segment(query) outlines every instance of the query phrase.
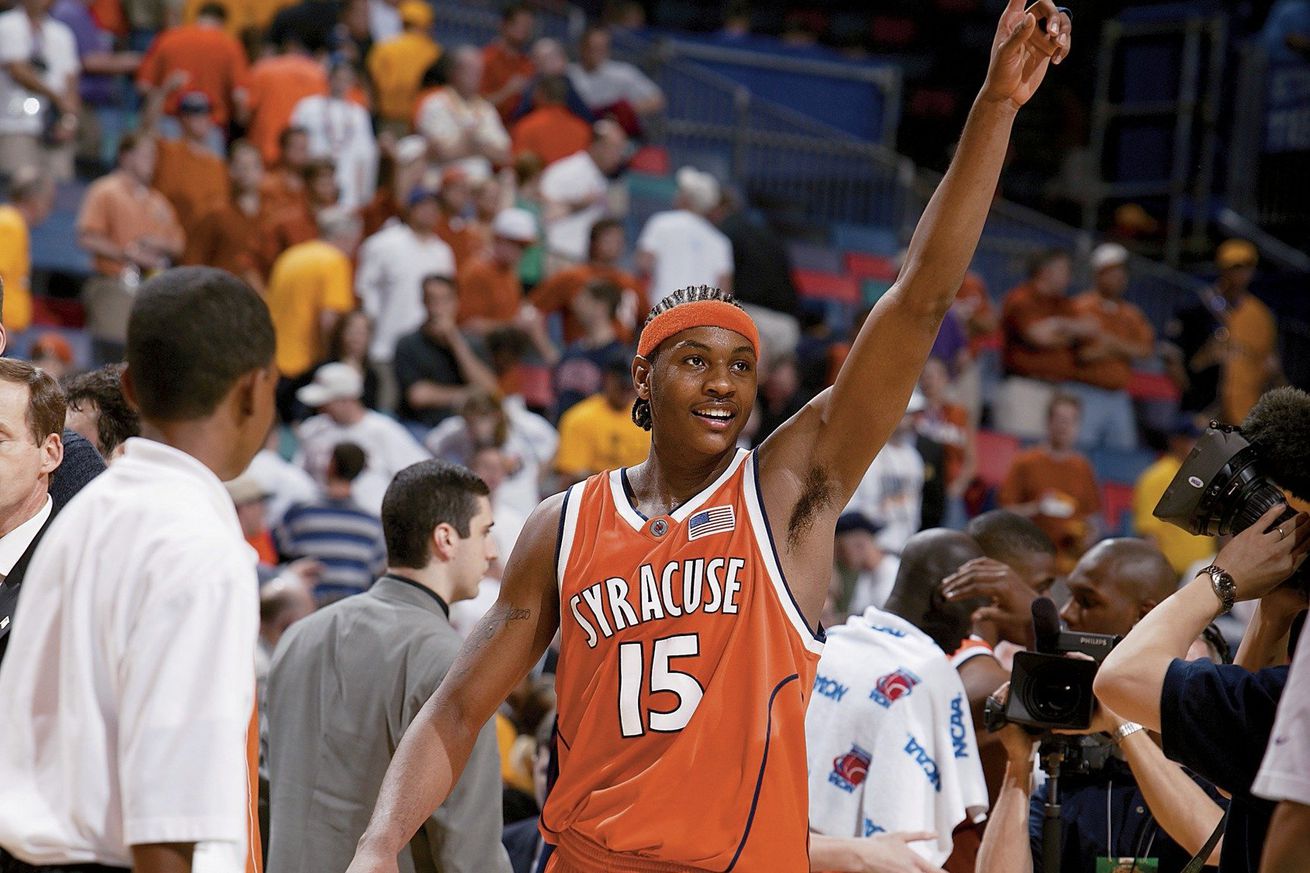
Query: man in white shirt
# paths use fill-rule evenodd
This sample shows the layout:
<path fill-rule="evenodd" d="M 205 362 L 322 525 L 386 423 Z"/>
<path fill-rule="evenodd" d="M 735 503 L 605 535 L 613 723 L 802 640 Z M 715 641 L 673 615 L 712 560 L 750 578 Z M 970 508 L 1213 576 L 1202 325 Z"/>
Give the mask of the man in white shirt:
<path fill-rule="evenodd" d="M 143 438 L 129 439 L 123 457 L 86 487 L 52 522 L 33 560 L 9 654 L 0 670 L 0 810 L 0 860 L 85 871 L 95 865 L 153 873 L 205 869 L 238 873 L 260 852 L 250 780 L 256 768 L 247 755 L 255 699 L 253 654 L 259 625 L 255 564 L 222 481 L 238 476 L 261 446 L 275 415 L 274 328 L 260 296 L 229 274 L 208 268 L 184 268 L 163 273 L 140 287 L 129 322 L 124 394 L 140 410 Z"/>
<path fill-rule="evenodd" d="M 9 359 L 0 359 L 0 660 L 4 657 L 12 627 L 14 610 L 28 563 L 53 511 L 53 501 L 49 494 L 50 476 L 63 460 L 62 438 L 66 409 L 64 393 L 52 376 L 28 363 Z"/>
<path fill-rule="evenodd" d="M 367 455 L 367 466 L 354 482 L 354 497 L 361 508 L 380 517 L 384 493 L 395 474 L 409 465 L 432 457 L 399 422 L 362 405 L 363 381 L 357 370 L 347 364 L 331 363 L 319 368 L 312 382 L 297 391 L 297 399 L 320 413 L 302 422 L 297 432 L 300 442 L 298 461 L 320 485 L 326 485 L 328 468 L 333 448 L 340 442 L 352 442 L 365 448 Z"/>
<path fill-rule="evenodd" d="M 908 539 L 919 530 L 921 523 L 923 486 L 925 477 L 925 463 L 915 446 L 916 433 L 913 416 L 923 408 L 923 398 L 915 391 L 900 425 L 873 461 L 846 508 L 848 512 L 859 512 L 882 524 L 882 530 L 878 538 L 879 546 L 890 553 L 899 555 Z"/>
<path fill-rule="evenodd" d="M 72 158 L 80 108 L 78 81 L 80 66 L 74 35 L 68 26 L 49 16 L 53 0 L 23 0 L 16 7 L 0 15 L 0 174 L 11 175 L 23 166 L 38 166 L 59 181 L 72 178 Z M 47 131 L 55 144 L 52 148 L 43 141 Z"/>
<path fill-rule="evenodd" d="M 471 46 L 459 46 L 452 51 L 449 83 L 424 99 L 419 105 L 416 115 L 417 131 L 427 139 L 434 159 L 443 164 L 470 157 L 482 157 L 496 165 L 504 165 L 509 160 L 510 138 L 495 107 L 478 93 L 484 67 L 481 51 Z"/>
<path fill-rule="evenodd" d="M 382 370 L 389 371 L 398 339 L 420 328 L 426 318 L 422 290 L 423 280 L 429 275 L 454 276 L 456 271 L 455 259 L 451 247 L 437 235 L 434 229 L 441 214 L 438 193 L 431 188 L 419 187 L 410 194 L 404 220 L 393 220 L 362 243 L 356 277 L 356 292 L 364 310 L 374 322 L 374 332 L 370 347 L 370 358 Z"/>
<path fill-rule="evenodd" d="M 568 262 L 581 263 L 587 259 L 591 227 L 599 220 L 610 215 L 607 203 L 610 177 L 619 171 L 626 157 L 630 140 L 621 126 L 612 120 L 602 120 L 593 124 L 593 141 L 587 149 L 556 161 L 546 168 L 541 178 L 540 189 L 545 206 L 544 223 L 549 253 Z"/>
<path fill-rule="evenodd" d="M 1310 705 L 1310 636 L 1303 627 L 1289 674 L 1278 708 L 1272 735 L 1252 791 L 1257 796 L 1278 803 L 1265 845 L 1261 869 L 1262 873 L 1288 873 L 1303 869 L 1310 849 Z"/>
<path fill-rule="evenodd" d="M 833 624 L 840 622 L 850 615 L 860 615 L 869 607 L 882 608 L 894 587 L 900 563 L 898 558 L 885 552 L 878 544 L 877 537 L 884 526 L 858 512 L 847 512 L 840 516 L 836 524 L 834 546 L 834 569 L 837 600 L 832 604 L 837 611 L 831 616 Z"/>
<path fill-rule="evenodd" d="M 655 214 L 648 220 L 637 241 L 636 261 L 639 272 L 650 279 L 649 302 L 652 307 L 680 288 L 708 285 L 730 292 L 733 278 L 733 257 L 731 243 L 705 216 L 719 205 L 721 187 L 713 176 L 690 167 L 683 167 L 676 175 L 677 189 L 673 210 Z"/>
<path fill-rule="evenodd" d="M 310 156 L 314 158 L 325 158 L 333 161 L 338 189 L 338 205 L 359 208 L 370 202 L 376 191 L 378 151 L 368 111 L 348 98 L 349 93 L 358 84 L 354 67 L 344 60 L 333 63 L 329 76 L 330 93 L 326 95 L 312 95 L 301 99 L 293 108 L 290 125 L 304 128 L 308 135 Z"/>
<path fill-rule="evenodd" d="M 638 122 L 644 117 L 663 110 L 665 103 L 664 95 L 660 88 L 634 65 L 611 59 L 612 38 L 609 30 L 603 26 L 592 26 L 584 32 L 579 45 L 579 63 L 570 65 L 568 72 L 570 80 L 584 101 L 598 118 L 612 113 L 621 120 L 630 119 L 629 123 Z M 629 128 L 629 133 L 637 133 L 636 128 Z"/>

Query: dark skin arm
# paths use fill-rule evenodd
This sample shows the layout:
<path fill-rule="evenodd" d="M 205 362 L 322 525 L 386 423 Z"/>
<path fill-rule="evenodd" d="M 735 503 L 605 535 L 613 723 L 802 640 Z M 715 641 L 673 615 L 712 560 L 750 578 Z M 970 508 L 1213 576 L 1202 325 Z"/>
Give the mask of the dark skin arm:
<path fill-rule="evenodd" d="M 1304 869 L 1306 855 L 1310 852 L 1310 806 L 1284 800 L 1277 807 L 1270 826 L 1261 861 L 1260 873 L 1295 873 Z"/>
<path fill-rule="evenodd" d="M 449 794 L 463 770 L 482 727 L 543 654 L 560 625 L 554 559 L 563 497 L 558 495 L 543 502 L 530 517 L 507 564 L 498 601 L 470 634 L 449 673 L 406 731 L 384 779 L 370 823 L 360 842 L 348 873 L 380 873 L 398 870 L 397 855 L 416 831 Z"/>
<path fill-rule="evenodd" d="M 192 869 L 192 858 L 195 844 L 152 844 L 131 846 L 134 873 L 189 873 Z"/>
<path fill-rule="evenodd" d="M 1035 91 L 1053 60 L 1058 63 L 1069 51 L 1070 22 L 1047 0 L 1040 0 L 1026 13 L 1021 0 L 1011 0 L 998 25 L 987 79 L 970 112 L 953 163 L 929 203 L 912 238 L 899 280 L 873 308 L 834 384 L 779 429 L 762 445 L 760 467 L 762 497 L 782 548 L 782 561 L 803 613 L 811 624 L 820 616 L 827 586 L 832 526 L 874 458 L 900 420 L 947 310 L 951 307 L 978 242 L 995 191 L 1016 113 Z M 1046 18 L 1046 29 L 1039 32 L 1038 18 Z"/>

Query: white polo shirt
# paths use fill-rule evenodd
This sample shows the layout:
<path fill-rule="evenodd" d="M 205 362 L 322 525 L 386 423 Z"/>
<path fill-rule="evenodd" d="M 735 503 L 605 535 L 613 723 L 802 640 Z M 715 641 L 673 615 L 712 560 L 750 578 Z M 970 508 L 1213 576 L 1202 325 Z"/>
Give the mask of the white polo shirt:
<path fill-rule="evenodd" d="M 606 198 L 609 184 L 588 150 L 584 149 L 554 162 L 546 168 L 541 177 L 540 191 L 550 213 L 565 204 L 570 208 L 566 213 L 549 219 L 544 225 L 548 247 L 551 253 L 574 262 L 582 262 L 587 260 L 591 227 L 607 215 Z"/>
<path fill-rule="evenodd" d="M 646 223 L 637 241 L 636 250 L 653 254 L 655 261 L 649 292 L 649 301 L 652 306 L 679 289 L 703 285 L 718 287 L 721 277 L 733 273 L 733 252 L 730 240 L 705 218 L 688 210 L 674 210 L 655 214 Z"/>
<path fill-rule="evenodd" d="M 1310 641 L 1310 634 L 1303 630 L 1283 694 L 1279 703 L 1274 728 L 1257 778 L 1251 790 L 1258 796 L 1273 801 L 1286 800 L 1310 806 Z"/>
<path fill-rule="evenodd" d="M 215 475 L 192 457 L 160 443 L 137 438 L 128 441 L 122 458 L 83 489 L 53 520 L 28 569 L 21 607 L 0 676 L 0 846 L 35 866 L 92 863 L 131 867 L 130 845 L 197 842 L 210 870 L 244 872 L 247 847 L 247 729 L 253 708 L 258 604 L 254 554 L 244 542 L 231 500 Z"/>

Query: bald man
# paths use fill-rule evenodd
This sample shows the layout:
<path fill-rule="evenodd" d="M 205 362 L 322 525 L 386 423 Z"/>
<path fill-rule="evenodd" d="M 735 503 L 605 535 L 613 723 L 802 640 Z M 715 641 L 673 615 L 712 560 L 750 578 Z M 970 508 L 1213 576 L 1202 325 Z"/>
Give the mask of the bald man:
<path fill-rule="evenodd" d="M 1085 554 L 1071 572 L 1067 581 L 1071 597 L 1060 614 L 1070 631 L 1124 635 L 1153 608 L 1172 594 L 1177 586 L 1177 577 L 1167 560 L 1157 547 L 1145 540 L 1124 538 L 1103 540 Z"/>

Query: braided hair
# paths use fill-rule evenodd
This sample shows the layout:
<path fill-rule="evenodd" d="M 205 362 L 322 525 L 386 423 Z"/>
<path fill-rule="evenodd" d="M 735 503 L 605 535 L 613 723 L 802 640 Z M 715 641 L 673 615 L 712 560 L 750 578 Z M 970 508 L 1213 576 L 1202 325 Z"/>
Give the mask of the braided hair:
<path fill-rule="evenodd" d="M 643 323 L 643 328 L 660 315 L 682 304 L 710 301 L 716 301 L 726 303 L 738 308 L 742 308 L 730 292 L 706 285 L 681 288 L 666 297 L 653 307 Z M 638 397 L 633 404 L 631 415 L 633 422 L 646 431 L 651 431 L 653 424 L 649 400 Z M 655 351 L 648 356 L 649 361 L 654 362 Z"/>

